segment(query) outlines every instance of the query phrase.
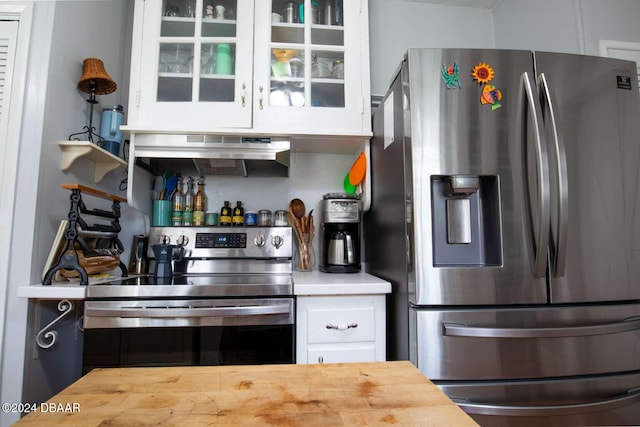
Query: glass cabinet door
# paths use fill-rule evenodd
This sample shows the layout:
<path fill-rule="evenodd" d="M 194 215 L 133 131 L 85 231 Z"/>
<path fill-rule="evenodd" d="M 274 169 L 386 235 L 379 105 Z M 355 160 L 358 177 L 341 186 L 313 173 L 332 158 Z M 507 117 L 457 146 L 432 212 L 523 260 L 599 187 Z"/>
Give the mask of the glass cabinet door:
<path fill-rule="evenodd" d="M 273 122 L 268 113 L 288 115 L 287 125 L 304 132 L 311 125 L 319 126 L 318 120 L 327 119 L 327 126 L 353 126 L 354 121 L 361 122 L 360 105 L 362 89 L 359 46 L 360 16 L 357 12 L 356 2 L 337 0 L 301 0 L 295 1 L 273 0 L 257 0 L 256 5 L 256 32 L 266 33 L 264 38 L 256 34 L 254 84 L 259 103 L 259 110 L 254 118 L 254 124 L 268 126 Z M 260 114 L 260 110 L 264 110 L 266 114 Z"/>
<path fill-rule="evenodd" d="M 251 92 L 253 37 L 253 0 L 155 0 L 145 2 L 145 16 L 142 37 L 143 55 L 140 80 L 141 99 L 139 111 L 140 124 L 155 122 L 170 128 L 176 121 L 176 114 L 180 114 L 181 127 L 189 127 L 194 130 L 225 126 L 247 127 L 251 125 Z M 191 119 L 195 123 L 185 123 L 185 117 Z M 147 76 L 157 76 L 153 80 Z"/>
<path fill-rule="evenodd" d="M 342 19 L 342 1 L 329 0 L 307 1 L 285 1 L 273 0 L 271 4 L 270 59 L 271 75 L 269 87 L 269 106 L 312 107 L 345 107 L 344 94 L 344 27 Z"/>

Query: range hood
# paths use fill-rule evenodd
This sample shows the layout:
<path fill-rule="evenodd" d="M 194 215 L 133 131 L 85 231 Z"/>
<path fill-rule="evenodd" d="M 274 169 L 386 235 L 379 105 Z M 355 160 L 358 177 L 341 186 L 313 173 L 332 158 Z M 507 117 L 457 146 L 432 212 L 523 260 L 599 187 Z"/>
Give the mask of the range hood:
<path fill-rule="evenodd" d="M 137 163 L 149 168 L 153 174 L 159 174 L 167 170 L 174 170 L 185 176 L 194 175 L 211 175 L 255 177 L 288 177 L 290 161 L 290 141 L 285 138 L 251 137 L 206 135 L 138 134 L 132 144 Z"/>

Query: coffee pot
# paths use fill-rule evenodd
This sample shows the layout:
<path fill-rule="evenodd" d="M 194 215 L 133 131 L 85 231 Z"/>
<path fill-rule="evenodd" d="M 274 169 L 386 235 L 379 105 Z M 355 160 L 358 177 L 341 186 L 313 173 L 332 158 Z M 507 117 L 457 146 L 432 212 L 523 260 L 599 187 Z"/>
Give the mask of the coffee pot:
<path fill-rule="evenodd" d="M 328 243 L 327 264 L 344 266 L 354 264 L 354 248 L 352 236 L 348 232 L 342 231 L 337 231 L 332 234 Z"/>
<path fill-rule="evenodd" d="M 172 268 L 172 260 L 180 261 L 182 258 L 183 246 L 167 244 L 154 244 L 152 247 L 155 257 L 155 263 L 154 276 L 156 277 L 165 278 L 172 277 L 173 273 Z M 177 255 L 173 253 L 175 248 L 179 248 Z"/>
<path fill-rule="evenodd" d="M 359 199 L 355 196 L 330 193 L 323 196 L 320 206 L 321 214 L 319 244 L 320 260 L 319 267 L 320 271 L 328 273 L 356 273 L 361 270 L 360 257 L 360 235 L 361 237 Z"/>

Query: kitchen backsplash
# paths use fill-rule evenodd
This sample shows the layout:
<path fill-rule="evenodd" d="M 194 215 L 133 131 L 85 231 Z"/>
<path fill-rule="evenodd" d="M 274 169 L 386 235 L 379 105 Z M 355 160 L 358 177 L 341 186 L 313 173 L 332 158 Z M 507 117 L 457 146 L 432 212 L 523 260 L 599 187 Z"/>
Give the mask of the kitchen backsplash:
<path fill-rule="evenodd" d="M 207 196 L 207 211 L 219 211 L 224 201 L 229 200 L 233 206 L 237 200 L 242 200 L 245 211 L 257 211 L 261 209 L 269 209 L 273 211 L 280 209 L 287 209 L 290 200 L 296 197 L 302 199 L 307 206 L 307 210 L 316 209 L 323 194 L 331 192 L 343 192 L 343 179 L 354 160 L 354 155 L 347 154 L 301 153 L 291 152 L 291 159 L 290 176 L 286 178 L 265 178 L 210 176 L 205 176 L 205 192 Z"/>

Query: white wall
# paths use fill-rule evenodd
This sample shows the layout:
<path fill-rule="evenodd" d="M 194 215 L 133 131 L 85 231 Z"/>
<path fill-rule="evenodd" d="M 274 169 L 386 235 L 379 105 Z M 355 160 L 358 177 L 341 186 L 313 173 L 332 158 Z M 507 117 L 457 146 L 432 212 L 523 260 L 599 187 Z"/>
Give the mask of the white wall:
<path fill-rule="evenodd" d="M 534 2 L 527 0 L 508 0 L 501 3 L 494 16 L 496 47 L 501 48 L 542 50 L 546 51 L 595 55 L 600 55 L 599 46 L 600 40 L 610 40 L 640 43 L 640 2 L 636 0 L 538 0 Z"/>
<path fill-rule="evenodd" d="M 62 183 L 77 183 L 99 189 L 110 194 L 126 197 L 126 193 L 118 189 L 120 181 L 126 177 L 125 169 L 117 169 L 108 173 L 100 183 L 94 183 L 94 163 L 86 158 L 78 159 L 66 173 L 60 170 L 61 152 L 57 142 L 67 140 L 70 134 L 82 131 L 88 123 L 89 105 L 86 101 L 88 95 L 77 90 L 77 83 L 81 76 L 83 59 L 89 57 L 100 58 L 104 63 L 106 71 L 119 87 L 114 93 L 107 95 L 97 95 L 98 104 L 94 107 L 94 125 L 99 133 L 101 110 L 117 104 L 128 105 L 128 73 L 132 2 L 128 0 L 87 0 L 81 1 L 57 1 L 47 94 L 47 113 L 45 118 L 38 190 L 38 215 L 36 224 L 35 251 L 31 271 L 31 284 L 41 281 L 42 269 L 60 220 L 67 218 L 70 191 L 59 188 Z M 144 223 L 140 215 L 123 205 L 121 224 L 127 228 L 121 234 L 121 239 L 129 241 L 133 231 L 129 231 L 129 227 L 144 228 Z M 82 197 L 88 208 L 98 207 L 109 209 L 110 203 L 94 197 Z M 61 24 L 72 21 L 74 25 Z"/>
<path fill-rule="evenodd" d="M 128 68 L 128 44 L 131 1 L 125 0 L 40 1 L 35 1 L 28 73 L 25 77 L 27 90 L 18 164 L 18 182 L 16 188 L 2 191 L 16 191 L 16 204 L 10 265 L 4 337 L 2 348 L 1 402 L 22 402 L 22 389 L 25 364 L 34 363 L 31 352 L 24 353 L 24 349 L 33 345 L 33 336 L 27 337 L 27 301 L 16 296 L 18 286 L 40 282 L 43 265 L 59 221 L 65 218 L 69 210 L 68 192 L 59 188 L 61 183 L 68 182 L 93 186 L 110 193 L 118 194 L 117 187 L 122 176 L 109 176 L 99 184 L 93 183 L 93 167 L 89 161 L 82 159 L 67 173 L 60 172 L 61 155 L 57 142 L 82 129 L 87 118 L 85 95 L 75 88 L 82 71 L 82 60 L 86 57 L 95 56 L 104 60 L 109 74 L 118 83 L 125 82 L 124 89 L 100 100 L 107 105 L 126 103 L 128 74 L 122 72 Z M 0 413 L 0 426 L 8 426 L 17 419 L 18 414 Z"/>
<path fill-rule="evenodd" d="M 318 206 L 324 194 L 329 193 L 344 192 L 343 185 L 344 178 L 356 158 L 351 154 L 332 154 L 291 152 L 291 159 L 290 176 L 286 178 L 250 178 L 205 176 L 205 192 L 207 196 L 207 211 L 219 211 L 225 200 L 229 200 L 234 207 L 237 200 L 241 200 L 246 211 L 257 211 L 261 209 L 268 209 L 274 212 L 280 209 L 287 210 L 291 198 L 300 198 L 305 204 L 307 212 L 314 208 L 314 217 L 317 225 L 320 221 L 320 213 Z M 317 249 L 318 232 L 314 237 L 314 244 Z"/>
<path fill-rule="evenodd" d="M 534 1 L 520 0 L 502 1 L 495 13 L 494 19 L 496 47 L 504 49 L 515 49 L 538 50 L 569 53 L 579 53 L 579 19 L 576 15 L 576 2 L 572 0 L 538 0 Z"/>
<path fill-rule="evenodd" d="M 610 40 L 640 43 L 640 0 L 503 0 L 495 10 L 428 4 L 418 2 L 397 0 L 369 0 L 371 79 L 372 94 L 381 95 L 385 93 L 406 49 L 410 47 L 519 49 L 599 55 L 599 40 Z"/>
<path fill-rule="evenodd" d="M 454 47 L 483 48 L 495 48 L 492 10 L 447 6 L 395 0 L 369 0 L 371 83 L 372 94 L 381 95 L 385 94 L 393 76 L 408 48 L 450 48 Z"/>
<path fill-rule="evenodd" d="M 301 198 L 307 205 L 307 210 L 315 208 L 325 193 L 343 191 L 343 180 L 354 160 L 354 154 L 328 154 L 291 152 L 291 159 L 290 176 L 286 178 L 252 178 L 207 176 L 205 182 L 205 189 L 208 199 L 208 211 L 219 211 L 224 201 L 228 199 L 234 207 L 237 200 L 241 200 L 246 211 L 256 211 L 260 209 L 269 209 L 273 211 L 280 209 L 287 209 L 291 198 Z"/>
<path fill-rule="evenodd" d="M 600 55 L 600 48 L 599 44 L 600 40 L 607 40 L 622 41 L 640 43 L 640 1 L 634 0 L 609 0 L 605 1 L 597 0 L 581 0 L 582 17 L 584 32 L 584 37 L 585 53 L 591 55 Z"/>

